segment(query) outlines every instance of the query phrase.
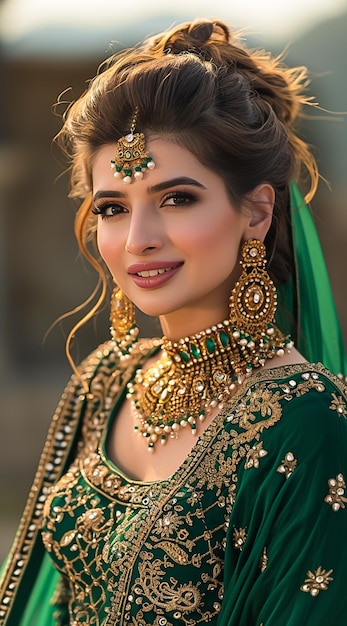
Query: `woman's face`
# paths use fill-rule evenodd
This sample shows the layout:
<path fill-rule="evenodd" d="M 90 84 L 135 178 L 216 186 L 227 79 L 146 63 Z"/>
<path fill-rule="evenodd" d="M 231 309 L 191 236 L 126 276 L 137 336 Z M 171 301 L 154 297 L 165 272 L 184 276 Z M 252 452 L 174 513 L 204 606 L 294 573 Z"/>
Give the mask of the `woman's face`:
<path fill-rule="evenodd" d="M 240 244 L 246 239 L 251 217 L 235 209 L 228 196 L 222 179 L 204 166 L 188 150 L 161 138 L 148 141 L 147 148 L 156 165 L 154 171 L 147 170 L 143 178 L 126 185 L 120 178 L 115 178 L 109 162 L 115 157 L 116 145 L 106 145 L 99 149 L 94 159 L 93 178 L 94 208 L 101 213 L 98 217 L 97 238 L 99 250 L 116 283 L 139 309 L 150 316 L 160 316 L 164 333 L 173 339 L 196 332 L 228 317 L 228 303 L 230 292 L 240 272 L 239 259 Z"/>

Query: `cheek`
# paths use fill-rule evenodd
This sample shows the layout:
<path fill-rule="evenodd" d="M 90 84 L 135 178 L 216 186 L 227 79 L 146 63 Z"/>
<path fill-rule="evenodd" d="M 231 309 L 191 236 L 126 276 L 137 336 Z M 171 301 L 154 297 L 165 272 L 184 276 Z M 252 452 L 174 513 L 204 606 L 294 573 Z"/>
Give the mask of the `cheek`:
<path fill-rule="evenodd" d="M 102 258 L 106 261 L 106 257 L 108 256 L 108 250 L 107 239 L 104 235 L 102 230 L 98 225 L 97 232 L 97 246 L 100 254 Z"/>
<path fill-rule="evenodd" d="M 204 251 L 210 255 L 212 251 L 218 258 L 226 254 L 228 258 L 237 258 L 243 233 L 243 229 L 240 221 L 234 215 L 230 215 L 230 208 L 229 210 L 216 215 L 214 219 L 195 221 L 192 225 L 181 232 L 181 241 L 185 241 L 185 247 L 189 248 L 193 251 Z"/>
<path fill-rule="evenodd" d="M 97 244 L 99 252 L 101 256 L 107 265 L 112 265 L 112 261 L 118 257 L 119 253 L 119 244 L 116 237 L 111 228 L 105 228 L 105 225 L 99 224 L 97 230 Z"/>

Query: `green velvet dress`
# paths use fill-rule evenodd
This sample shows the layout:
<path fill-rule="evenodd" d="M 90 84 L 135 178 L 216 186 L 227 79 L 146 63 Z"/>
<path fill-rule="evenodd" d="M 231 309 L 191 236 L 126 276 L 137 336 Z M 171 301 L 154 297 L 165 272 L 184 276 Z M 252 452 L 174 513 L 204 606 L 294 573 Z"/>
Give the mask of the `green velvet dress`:
<path fill-rule="evenodd" d="M 127 478 L 107 457 L 105 441 L 126 386 L 138 364 L 136 357 L 121 369 L 109 344 L 104 345 L 85 363 L 84 370 L 91 383 L 91 397 L 84 397 L 75 378 L 67 388 L 52 423 L 28 504 L 3 578 L 0 615 L 1 626 L 194 626 L 201 623 L 219 626 L 345 626 L 347 622 L 347 492 L 347 410 L 346 387 L 321 365 L 304 364 L 261 370 L 248 379 L 200 437 L 181 467 L 169 479 L 145 483 Z M 141 343 L 141 361 L 151 352 L 151 344 Z"/>

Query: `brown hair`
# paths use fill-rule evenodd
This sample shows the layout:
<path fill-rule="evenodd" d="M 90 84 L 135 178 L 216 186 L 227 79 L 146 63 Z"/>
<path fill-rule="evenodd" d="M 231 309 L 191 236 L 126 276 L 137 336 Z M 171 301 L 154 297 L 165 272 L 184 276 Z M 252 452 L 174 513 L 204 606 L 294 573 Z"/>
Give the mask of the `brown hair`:
<path fill-rule="evenodd" d="M 140 46 L 115 54 L 104 62 L 84 94 L 68 109 L 63 127 L 58 136 L 71 161 L 71 196 L 84 199 L 76 218 L 76 236 L 83 253 L 98 271 L 103 287 L 100 299 L 79 325 L 91 317 L 102 302 L 106 291 L 106 275 L 96 255 L 90 251 L 88 241 L 95 238 L 96 225 L 91 210 L 91 172 L 93 156 L 101 145 L 114 142 L 129 130 L 133 112 L 137 110 L 137 128 L 148 134 L 159 134 L 190 150 L 203 164 L 221 176 L 234 203 L 240 205 L 246 194 L 265 181 L 273 186 L 276 196 L 273 222 L 265 242 L 270 256 L 269 270 L 276 284 L 282 284 L 292 271 L 292 260 L 288 208 L 288 185 L 292 178 L 298 180 L 305 169 L 309 179 L 308 201 L 314 195 L 318 180 L 317 165 L 305 142 L 297 134 L 295 126 L 304 104 L 311 104 L 311 99 L 304 94 L 308 82 L 306 68 L 289 68 L 266 52 L 246 49 L 224 22 L 204 19 L 185 23 L 145 41 Z"/>

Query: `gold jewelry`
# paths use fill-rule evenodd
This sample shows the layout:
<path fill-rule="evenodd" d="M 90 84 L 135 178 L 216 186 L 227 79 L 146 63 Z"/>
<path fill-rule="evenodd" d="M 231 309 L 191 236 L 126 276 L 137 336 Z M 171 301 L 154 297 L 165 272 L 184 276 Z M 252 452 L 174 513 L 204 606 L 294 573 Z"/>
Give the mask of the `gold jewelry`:
<path fill-rule="evenodd" d="M 110 331 L 115 344 L 121 358 L 127 357 L 131 352 L 132 347 L 137 341 L 139 330 L 136 323 L 135 314 L 135 308 L 133 304 L 119 287 L 115 287 L 111 296 L 110 319 L 111 324 Z"/>
<path fill-rule="evenodd" d="M 265 269 L 265 246 L 257 240 L 252 240 L 243 245 L 241 262 L 243 270 L 230 298 L 230 318 L 208 329 L 174 343 L 163 336 L 161 356 L 155 364 L 144 371 L 138 370 L 133 381 L 128 384 L 128 397 L 131 401 L 138 424 L 134 428 L 148 442 L 148 450 L 152 452 L 157 442 L 165 443 L 169 437 L 176 438 L 181 428 L 190 427 L 193 435 L 197 433 L 198 424 L 216 408 L 221 408 L 239 385 L 252 373 L 253 369 L 264 365 L 266 360 L 289 352 L 294 345 L 290 338 L 285 336 L 274 326 L 274 316 L 276 308 L 276 290 Z"/>
<path fill-rule="evenodd" d="M 136 107 L 129 133 L 118 140 L 117 145 L 117 151 L 115 159 L 111 159 L 111 168 L 115 169 L 114 176 L 117 178 L 122 176 L 124 184 L 130 184 L 133 176 L 137 181 L 143 178 L 143 172 L 147 169 L 151 170 L 155 168 L 155 164 L 152 158 L 146 152 L 145 141 L 145 137 L 144 133 L 135 132 L 138 109 Z"/>
<path fill-rule="evenodd" d="M 242 274 L 232 290 L 230 301 L 230 319 L 237 329 L 242 329 L 243 335 L 252 337 L 256 341 L 268 333 L 268 329 L 272 327 L 277 306 L 277 295 L 275 286 L 266 270 L 266 247 L 260 240 L 252 239 L 244 243 L 241 250 L 241 256 Z"/>

